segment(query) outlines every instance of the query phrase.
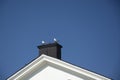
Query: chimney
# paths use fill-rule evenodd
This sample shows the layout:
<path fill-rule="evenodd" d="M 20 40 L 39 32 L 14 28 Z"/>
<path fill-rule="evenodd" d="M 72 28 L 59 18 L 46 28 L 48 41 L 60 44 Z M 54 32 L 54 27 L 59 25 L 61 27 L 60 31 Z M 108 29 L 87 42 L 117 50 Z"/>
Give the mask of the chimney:
<path fill-rule="evenodd" d="M 58 59 L 61 59 L 61 49 L 62 47 L 59 43 L 55 42 L 53 43 L 43 44 L 39 46 L 38 47 L 39 51 L 39 55 L 44 54 Z"/>

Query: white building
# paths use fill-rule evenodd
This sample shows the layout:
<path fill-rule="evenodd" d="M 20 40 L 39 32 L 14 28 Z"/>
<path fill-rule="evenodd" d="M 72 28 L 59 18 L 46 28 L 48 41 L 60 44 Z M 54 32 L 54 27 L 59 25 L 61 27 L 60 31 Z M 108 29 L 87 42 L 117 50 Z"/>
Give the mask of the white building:
<path fill-rule="evenodd" d="M 56 42 L 55 43 L 45 44 L 44 44 L 40 46 L 38 46 L 38 47 L 40 51 L 40 56 L 33 61 L 29 64 L 13 75 L 6 80 L 110 80 L 110 79 L 100 75 L 87 70 L 81 68 L 68 63 L 61 60 L 61 50 L 62 46 Z"/>

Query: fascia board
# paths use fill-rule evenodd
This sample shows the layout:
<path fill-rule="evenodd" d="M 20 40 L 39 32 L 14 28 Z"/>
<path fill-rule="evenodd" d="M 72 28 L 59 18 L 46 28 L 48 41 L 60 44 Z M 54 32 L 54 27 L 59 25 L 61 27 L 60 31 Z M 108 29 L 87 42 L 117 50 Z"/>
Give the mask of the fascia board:
<path fill-rule="evenodd" d="M 68 70 L 73 71 L 79 74 L 81 74 L 87 76 L 96 80 L 112 80 L 110 79 L 100 75 L 87 70 L 81 68 L 70 64 L 63 61 L 59 60 L 55 58 L 50 57 L 43 54 L 44 55 L 42 55 L 29 64 L 25 67 L 9 78 L 7 79 L 10 80 L 17 80 L 21 77 L 23 77 L 23 75 L 27 75 L 29 72 L 33 72 L 31 71 L 33 70 L 38 67 L 39 67 L 44 64 L 47 63 L 47 65 L 58 66 L 59 67 L 60 66 L 64 69 L 65 68 L 66 69 L 70 69 Z"/>
<path fill-rule="evenodd" d="M 35 68 L 39 65 L 45 64 L 44 56 L 46 55 L 42 55 L 36 59 L 26 66 L 13 75 L 6 80 L 16 80 L 24 75 L 29 72 L 34 68 Z"/>
<path fill-rule="evenodd" d="M 73 65 L 60 60 L 50 57 L 45 55 L 46 58 L 45 59 L 47 62 L 60 66 L 64 68 L 66 68 L 72 71 L 76 72 L 80 74 L 82 74 L 86 76 L 90 77 L 96 80 L 112 80 L 110 79 L 100 75 L 87 70 L 81 68 Z"/>

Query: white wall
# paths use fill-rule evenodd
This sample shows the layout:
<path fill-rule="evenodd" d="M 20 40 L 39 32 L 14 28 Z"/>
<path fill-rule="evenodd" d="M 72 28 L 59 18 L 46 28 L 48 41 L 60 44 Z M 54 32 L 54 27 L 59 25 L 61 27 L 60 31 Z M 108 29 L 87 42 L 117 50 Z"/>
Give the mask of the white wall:
<path fill-rule="evenodd" d="M 57 69 L 50 66 L 47 66 L 46 68 L 35 75 L 28 80 L 83 80 L 83 79 L 78 77 L 65 72 Z"/>

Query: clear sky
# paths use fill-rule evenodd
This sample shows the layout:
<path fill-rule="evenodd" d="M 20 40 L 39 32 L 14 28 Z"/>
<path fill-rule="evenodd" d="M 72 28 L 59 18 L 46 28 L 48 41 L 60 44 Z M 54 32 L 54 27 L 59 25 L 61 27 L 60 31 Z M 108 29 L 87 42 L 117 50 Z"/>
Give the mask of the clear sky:
<path fill-rule="evenodd" d="M 40 45 L 42 40 L 46 41 L 46 43 L 53 42 L 53 38 L 55 37 L 63 47 L 62 50 L 62 58 L 63 60 L 73 64 L 89 70 L 103 75 L 107 77 L 111 78 L 115 80 L 120 80 L 120 1 L 118 0 L 0 0 L 0 80 L 4 80 L 11 75 L 24 66 L 32 60 L 38 56 L 38 51 L 37 46 Z"/>

